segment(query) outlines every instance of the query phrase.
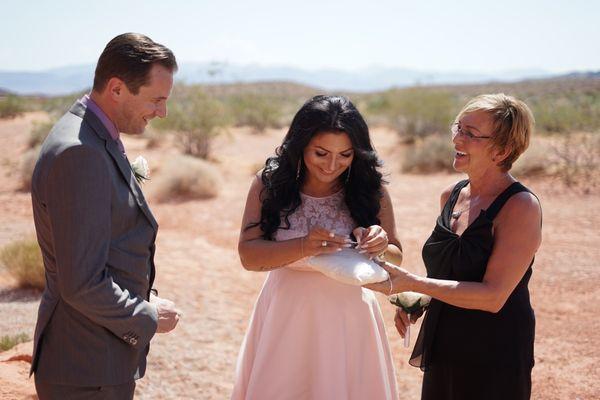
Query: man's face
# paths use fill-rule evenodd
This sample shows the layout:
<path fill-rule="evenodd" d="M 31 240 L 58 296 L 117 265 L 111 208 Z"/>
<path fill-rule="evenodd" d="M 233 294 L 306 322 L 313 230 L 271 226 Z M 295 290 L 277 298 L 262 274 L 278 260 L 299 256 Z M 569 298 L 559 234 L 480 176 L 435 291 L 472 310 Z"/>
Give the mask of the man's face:
<path fill-rule="evenodd" d="M 159 64 L 154 64 L 150 70 L 148 83 L 140 88 L 138 94 L 135 95 L 130 92 L 124 84 L 124 94 L 115 122 L 119 131 L 128 134 L 138 135 L 143 133 L 148 122 L 155 117 L 164 118 L 167 114 L 167 109 L 166 102 L 171 92 L 173 84 L 173 72 Z"/>

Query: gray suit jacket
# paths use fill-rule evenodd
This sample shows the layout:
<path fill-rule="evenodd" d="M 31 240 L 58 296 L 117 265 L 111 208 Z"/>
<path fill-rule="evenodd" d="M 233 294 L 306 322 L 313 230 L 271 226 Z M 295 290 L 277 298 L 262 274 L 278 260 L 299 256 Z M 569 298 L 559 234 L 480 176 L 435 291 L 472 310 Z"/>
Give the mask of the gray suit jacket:
<path fill-rule="evenodd" d="M 156 308 L 147 301 L 154 277 L 154 262 L 155 240 L 158 226 L 133 175 L 129 164 L 99 119 L 80 102 L 76 102 L 54 127 L 44 143 L 32 177 L 32 201 L 37 238 L 42 251 L 46 276 L 46 286 L 40 304 L 34 340 L 34 350 L 31 370 L 39 380 L 60 385 L 95 386 L 122 384 L 144 376 L 149 343 L 157 328 Z"/>

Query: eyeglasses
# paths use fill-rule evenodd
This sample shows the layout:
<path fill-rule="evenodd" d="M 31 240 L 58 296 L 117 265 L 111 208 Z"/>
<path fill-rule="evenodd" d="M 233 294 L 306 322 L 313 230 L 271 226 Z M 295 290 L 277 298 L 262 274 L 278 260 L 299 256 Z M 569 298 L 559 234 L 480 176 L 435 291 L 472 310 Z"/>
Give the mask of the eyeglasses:
<path fill-rule="evenodd" d="M 459 134 L 464 136 L 468 139 L 470 140 L 477 139 L 489 139 L 493 137 L 491 136 L 481 136 L 473 135 L 471 132 L 463 130 L 459 123 L 453 123 L 451 127 L 451 132 L 453 136 L 459 135 Z"/>

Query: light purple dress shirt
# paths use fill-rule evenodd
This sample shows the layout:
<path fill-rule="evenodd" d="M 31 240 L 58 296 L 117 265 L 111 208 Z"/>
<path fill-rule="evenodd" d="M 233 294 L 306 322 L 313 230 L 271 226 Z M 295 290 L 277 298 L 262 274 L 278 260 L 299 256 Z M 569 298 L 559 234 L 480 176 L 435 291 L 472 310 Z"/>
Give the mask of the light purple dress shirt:
<path fill-rule="evenodd" d="M 95 102 L 86 93 L 79 101 L 97 116 L 105 127 L 109 133 L 112 139 L 116 141 L 121 152 L 126 157 L 124 146 L 120 138 L 119 132 L 116 126 Z"/>

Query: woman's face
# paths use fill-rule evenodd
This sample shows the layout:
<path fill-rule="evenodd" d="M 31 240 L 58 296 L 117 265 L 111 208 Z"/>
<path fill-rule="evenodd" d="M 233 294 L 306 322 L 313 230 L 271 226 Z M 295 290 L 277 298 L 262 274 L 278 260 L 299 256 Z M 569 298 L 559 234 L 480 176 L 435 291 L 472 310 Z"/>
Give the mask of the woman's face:
<path fill-rule="evenodd" d="M 492 121 L 489 115 L 482 111 L 476 111 L 465 115 L 458 121 L 458 129 L 453 133 L 452 140 L 454 144 L 455 151 L 453 163 L 454 169 L 460 172 L 468 173 L 476 171 L 483 171 L 497 164 L 492 160 L 494 153 L 490 145 L 490 137 L 493 136 L 493 130 Z"/>
<path fill-rule="evenodd" d="M 313 180 L 324 183 L 332 183 L 350 166 L 354 157 L 354 152 L 352 142 L 346 133 L 342 132 L 322 132 L 313 137 L 304 150 L 304 162 L 306 169 L 308 181 Z"/>

